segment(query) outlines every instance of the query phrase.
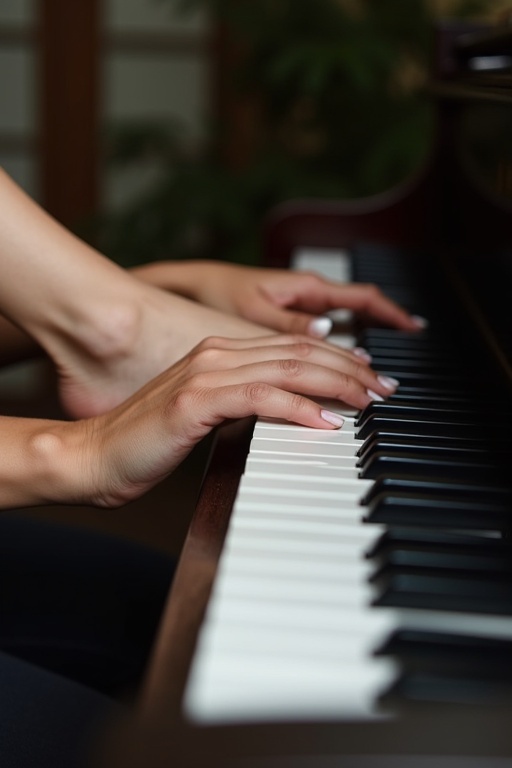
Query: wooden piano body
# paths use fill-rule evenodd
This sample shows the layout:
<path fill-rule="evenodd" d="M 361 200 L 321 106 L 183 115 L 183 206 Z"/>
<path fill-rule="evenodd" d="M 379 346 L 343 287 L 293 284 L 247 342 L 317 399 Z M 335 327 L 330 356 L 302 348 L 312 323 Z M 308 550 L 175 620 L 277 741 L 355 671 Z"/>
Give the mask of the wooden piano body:
<path fill-rule="evenodd" d="M 414 766 L 413 754 L 434 755 L 437 768 L 444 766 L 444 756 L 486 756 L 480 765 L 492 765 L 491 758 L 512 757 L 511 708 L 412 712 L 399 721 L 376 724 L 329 722 L 245 725 L 234 727 L 204 727 L 184 722 L 181 703 L 198 631 L 209 596 L 251 434 L 251 422 L 229 424 L 219 430 L 197 508 L 190 527 L 151 663 L 138 715 L 130 725 L 129 734 L 122 728 L 121 765 L 239 765 L 252 756 L 251 766 L 281 766 L 278 757 L 296 756 L 282 766 L 349 766 L 400 765 L 399 756 L 407 756 L 403 765 Z M 510 252 L 512 243 L 512 140 L 489 161 L 490 171 L 484 168 L 484 179 L 466 150 L 474 145 L 467 135 L 459 152 L 458 136 L 472 124 L 465 115 L 467 110 L 512 108 L 512 30 L 467 29 L 455 24 L 439 30 L 432 93 L 440 102 L 438 135 L 428 164 L 398 188 L 371 199 L 359 201 L 294 201 L 284 204 L 270 215 L 264 231 L 265 258 L 272 265 L 287 266 L 296 247 L 348 247 L 362 240 L 409 248 L 428 247 L 441 253 L 448 263 L 463 268 L 454 285 L 464 301 L 475 304 L 481 327 L 495 346 L 498 342 L 464 277 L 465 260 L 477 256 L 486 272 L 492 272 L 500 253 Z M 482 56 L 493 56 L 498 65 L 505 62 L 505 71 L 473 70 L 468 63 Z M 497 348 L 498 365 L 505 379 L 512 383 L 512 358 Z M 385 755 L 395 755 L 390 763 L 385 762 Z M 119 756 L 118 740 L 114 752 Z"/>

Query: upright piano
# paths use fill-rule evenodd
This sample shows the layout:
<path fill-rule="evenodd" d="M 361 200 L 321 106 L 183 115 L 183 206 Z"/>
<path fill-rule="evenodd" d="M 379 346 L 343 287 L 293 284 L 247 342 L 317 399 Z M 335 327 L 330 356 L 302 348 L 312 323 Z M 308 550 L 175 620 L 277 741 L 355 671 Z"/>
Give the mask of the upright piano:
<path fill-rule="evenodd" d="M 249 420 L 223 426 L 218 433 L 149 669 L 138 721 L 123 758 L 125 765 L 175 765 L 179 752 L 185 765 L 316 766 L 512 766 L 512 325 L 509 302 L 512 297 L 512 30 L 454 25 L 439 28 L 430 94 L 438 105 L 438 127 L 431 157 L 415 178 L 378 197 L 362 201 L 291 201 L 272 213 L 265 228 L 265 255 L 269 264 L 315 270 L 335 279 L 373 282 L 414 313 L 429 318 L 428 329 L 413 335 L 389 329 L 357 327 L 343 312 L 336 316 L 332 343 L 363 346 L 372 354 L 374 368 L 401 381 L 397 394 L 358 413 L 345 409 L 346 425 L 338 432 L 308 430 L 295 425 Z"/>

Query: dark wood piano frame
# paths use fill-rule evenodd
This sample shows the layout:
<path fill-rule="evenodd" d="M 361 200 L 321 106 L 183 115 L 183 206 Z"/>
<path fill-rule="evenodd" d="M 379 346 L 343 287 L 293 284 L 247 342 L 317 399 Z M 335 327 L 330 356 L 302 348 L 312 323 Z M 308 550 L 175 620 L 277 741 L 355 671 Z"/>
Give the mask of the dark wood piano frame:
<path fill-rule="evenodd" d="M 512 245 L 512 207 L 493 198 L 486 192 L 469 183 L 452 147 L 460 103 L 488 100 L 512 105 L 512 73 L 503 76 L 468 74 L 465 64 L 473 55 L 512 53 L 512 29 L 493 30 L 456 24 L 443 27 L 437 34 L 432 94 L 441 101 L 437 134 L 431 156 L 416 177 L 383 194 L 370 199 L 353 201 L 294 201 L 281 205 L 267 220 L 264 232 L 264 253 L 269 264 L 287 267 L 294 249 L 300 246 L 349 247 L 359 239 L 405 247 L 426 244 L 447 250 L 475 246 L 495 247 Z M 155 765 L 165 764 L 165 748 L 176 754 L 176 744 L 196 744 L 198 730 L 205 753 L 220 741 L 226 754 L 254 754 L 301 743 L 305 754 L 321 739 L 326 753 L 343 744 L 344 754 L 355 752 L 365 743 L 364 736 L 339 724 L 303 724 L 300 729 L 282 726 L 277 742 L 271 728 L 199 729 L 182 721 L 181 702 L 197 636 L 206 607 L 252 431 L 252 420 L 226 425 L 217 431 L 215 446 L 179 564 L 148 673 L 134 728 L 139 733 L 145 733 L 144 744 L 150 746 Z M 512 754 L 512 747 L 504 714 L 474 713 L 448 736 L 439 717 L 435 717 L 437 739 L 435 747 L 457 754 L 461 736 L 474 743 L 475 755 L 483 745 L 486 754 Z M 431 721 L 413 718 L 405 730 L 401 729 L 401 745 L 392 725 L 375 743 L 375 749 L 407 752 L 418 736 L 430 733 Z M 471 736 L 471 717 L 480 726 L 474 731 L 481 735 L 484 722 L 487 729 L 484 740 Z M 134 752 L 125 753 L 126 766 Z M 423 739 L 428 753 L 429 737 Z"/>

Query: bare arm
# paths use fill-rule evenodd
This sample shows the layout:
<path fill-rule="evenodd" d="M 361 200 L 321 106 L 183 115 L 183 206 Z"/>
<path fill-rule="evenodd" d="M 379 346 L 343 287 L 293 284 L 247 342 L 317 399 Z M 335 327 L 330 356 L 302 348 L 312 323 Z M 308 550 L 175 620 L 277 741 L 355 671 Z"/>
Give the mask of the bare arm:
<path fill-rule="evenodd" d="M 75 417 L 93 416 L 115 407 L 187 353 L 205 337 L 213 334 L 233 338 L 258 338 L 269 332 L 263 326 L 218 309 L 200 305 L 141 281 L 106 258 L 62 227 L 22 192 L 5 173 L 0 172 L 0 311 L 38 343 L 55 363 L 58 372 L 61 399 L 69 414 Z M 370 371 L 372 382 L 368 383 L 368 367 L 359 365 L 351 376 L 363 376 L 364 384 L 383 397 L 389 392 L 376 375 Z M 339 351 L 340 363 L 353 370 L 353 354 Z"/>
<path fill-rule="evenodd" d="M 338 369 L 336 359 L 322 347 L 313 347 L 306 356 L 302 345 L 288 344 L 284 336 L 277 345 L 274 336 L 255 344 L 245 340 L 207 339 L 188 355 L 120 405 L 105 414 L 73 422 L 0 417 L 0 508 L 55 503 L 85 503 L 107 508 L 121 505 L 141 495 L 171 472 L 203 437 L 224 420 L 254 415 L 289 420 L 312 428 L 333 429 L 342 427 L 343 419 L 335 404 L 328 411 L 306 395 L 314 395 L 364 407 L 373 397 L 359 381 Z"/>
<path fill-rule="evenodd" d="M 362 317 L 404 330 L 414 331 L 424 326 L 424 321 L 411 315 L 389 298 L 373 284 L 344 284 L 331 281 L 313 273 L 257 268 L 212 261 L 196 261 L 174 262 L 165 261 L 145 265 L 134 269 L 133 274 L 147 282 L 165 289 L 170 290 L 225 312 L 231 313 L 282 332 L 306 333 L 315 336 L 325 336 L 329 325 L 318 321 L 324 313 L 337 308 L 350 309 Z"/>

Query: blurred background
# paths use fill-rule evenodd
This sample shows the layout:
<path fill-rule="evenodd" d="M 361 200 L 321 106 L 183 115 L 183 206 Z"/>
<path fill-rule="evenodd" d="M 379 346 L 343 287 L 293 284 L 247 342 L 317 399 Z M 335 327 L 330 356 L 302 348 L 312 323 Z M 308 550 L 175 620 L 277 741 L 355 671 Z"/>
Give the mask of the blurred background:
<path fill-rule="evenodd" d="M 124 266 L 164 258 L 220 258 L 253 265 L 260 261 L 259 234 L 264 214 L 279 201 L 297 197 L 360 197 L 381 192 L 412 174 L 425 160 L 431 141 L 433 117 L 423 89 L 428 73 L 432 24 L 437 20 L 466 18 L 485 21 L 505 20 L 512 7 L 510 0 L 71 0 L 0 0 L 0 164 L 47 210 Z M 48 408 L 51 384 L 45 365 L 38 363 L 9 369 L 0 379 L 0 404 L 3 412 L 36 413 L 41 401 Z M 91 511 L 83 515 L 85 522 L 123 528 L 124 533 L 140 537 L 138 509 L 108 516 Z M 161 545 L 161 521 L 155 511 L 155 527 L 143 535 Z M 193 470 L 195 487 L 203 455 Z M 195 497 L 193 488 L 183 505 L 189 507 Z"/>

